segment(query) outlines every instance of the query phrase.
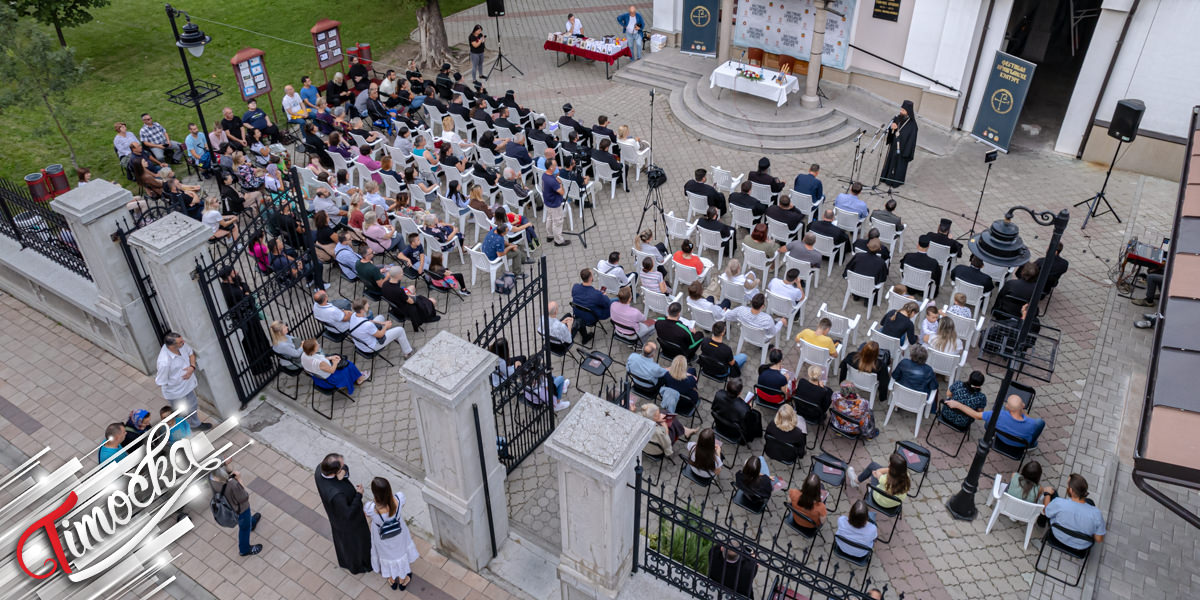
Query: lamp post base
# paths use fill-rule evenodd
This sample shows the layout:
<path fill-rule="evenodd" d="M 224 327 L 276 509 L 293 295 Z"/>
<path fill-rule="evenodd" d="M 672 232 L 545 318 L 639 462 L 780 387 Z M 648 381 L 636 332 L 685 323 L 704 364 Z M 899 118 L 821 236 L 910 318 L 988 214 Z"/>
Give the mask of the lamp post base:
<path fill-rule="evenodd" d="M 964 490 L 960 490 L 946 503 L 946 507 L 953 518 L 957 520 L 966 521 L 973 521 L 978 515 L 978 511 L 975 505 L 974 493 L 969 493 Z"/>

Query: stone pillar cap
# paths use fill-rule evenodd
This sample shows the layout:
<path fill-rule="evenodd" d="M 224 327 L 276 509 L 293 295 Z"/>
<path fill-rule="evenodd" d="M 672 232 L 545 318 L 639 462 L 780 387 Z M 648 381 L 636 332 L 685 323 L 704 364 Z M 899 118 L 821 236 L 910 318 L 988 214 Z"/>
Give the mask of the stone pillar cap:
<path fill-rule="evenodd" d="M 139 229 L 128 237 L 130 244 L 144 251 L 147 257 L 152 258 L 157 262 L 165 264 L 188 252 L 193 252 L 211 237 L 210 230 L 200 222 L 177 212 L 173 212 Z"/>
<path fill-rule="evenodd" d="M 432 392 L 432 400 L 453 404 L 472 388 L 477 376 L 488 373 L 495 368 L 497 357 L 489 351 L 447 331 L 442 330 L 412 355 L 400 368 L 401 373 L 410 381 Z"/>
<path fill-rule="evenodd" d="M 618 405 L 610 403 L 589 393 L 580 398 L 568 415 L 557 427 L 546 443 L 547 449 L 556 459 L 574 464 L 597 476 L 616 481 L 627 477 L 626 468 L 631 458 L 641 453 L 653 431 L 654 422 Z"/>

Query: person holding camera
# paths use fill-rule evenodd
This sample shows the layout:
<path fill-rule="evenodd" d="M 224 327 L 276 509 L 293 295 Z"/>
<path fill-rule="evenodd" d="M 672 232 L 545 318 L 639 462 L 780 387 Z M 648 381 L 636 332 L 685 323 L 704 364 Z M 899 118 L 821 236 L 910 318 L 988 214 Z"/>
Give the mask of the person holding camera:
<path fill-rule="evenodd" d="M 349 478 L 349 468 L 340 454 L 332 453 L 327 455 L 315 470 L 314 476 L 315 484 L 330 523 L 331 535 L 339 566 L 355 574 L 372 572 L 371 549 L 371 531 L 364 519 L 363 486 L 353 485 Z"/>
<path fill-rule="evenodd" d="M 476 81 L 481 80 L 486 80 L 486 76 L 484 73 L 484 57 L 486 36 L 483 32 L 482 25 L 476 24 L 473 29 L 468 38 L 470 49 L 471 75 L 472 79 Z"/>

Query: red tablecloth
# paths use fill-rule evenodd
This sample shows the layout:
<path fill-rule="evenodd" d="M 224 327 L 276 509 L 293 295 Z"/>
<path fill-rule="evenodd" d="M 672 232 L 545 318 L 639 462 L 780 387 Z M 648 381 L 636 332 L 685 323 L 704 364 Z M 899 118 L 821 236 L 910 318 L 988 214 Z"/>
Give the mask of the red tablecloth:
<path fill-rule="evenodd" d="M 626 46 L 620 52 L 611 55 L 589 50 L 576 46 L 572 46 L 562 43 L 547 40 L 544 44 L 544 50 L 550 51 L 561 52 L 585 58 L 590 60 L 612 64 L 620 57 L 632 57 L 631 50 Z"/>

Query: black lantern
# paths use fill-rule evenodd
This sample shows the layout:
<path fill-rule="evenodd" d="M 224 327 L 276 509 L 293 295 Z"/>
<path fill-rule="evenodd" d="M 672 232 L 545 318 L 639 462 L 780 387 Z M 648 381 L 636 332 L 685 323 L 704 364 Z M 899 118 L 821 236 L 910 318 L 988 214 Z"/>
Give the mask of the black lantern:
<path fill-rule="evenodd" d="M 1019 266 L 1028 262 L 1031 254 L 1019 235 L 1019 227 L 1008 219 L 994 221 L 988 230 L 973 236 L 968 242 L 968 246 L 972 253 L 980 258 L 984 263 L 1007 267 Z"/>
<path fill-rule="evenodd" d="M 189 16 L 180 36 L 177 42 L 177 46 L 186 49 L 195 57 L 199 57 L 203 54 L 204 48 L 212 39 L 202 32 L 197 25 L 191 22 Z"/>

